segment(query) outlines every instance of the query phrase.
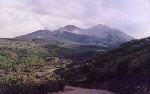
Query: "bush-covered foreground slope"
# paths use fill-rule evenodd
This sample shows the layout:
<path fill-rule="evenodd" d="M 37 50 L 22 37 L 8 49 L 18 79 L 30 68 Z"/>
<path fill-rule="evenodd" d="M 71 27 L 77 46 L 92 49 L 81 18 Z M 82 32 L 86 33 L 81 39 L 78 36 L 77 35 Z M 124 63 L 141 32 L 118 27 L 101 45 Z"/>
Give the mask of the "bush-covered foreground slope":
<path fill-rule="evenodd" d="M 145 38 L 140 40 L 133 40 L 129 42 L 125 43 L 119 47 L 115 49 L 104 52 L 97 55 L 96 57 L 81 64 L 72 64 L 68 65 L 64 68 L 63 68 L 54 72 L 60 75 L 60 76 L 66 84 L 83 87 L 105 89 L 114 92 L 118 94 L 150 94 L 150 36 L 149 38 Z"/>
<path fill-rule="evenodd" d="M 8 39 L 0 39 L 0 94 L 36 94 L 42 92 L 42 94 L 49 92 L 53 92 L 55 91 L 62 90 L 63 86 L 63 84 L 59 75 L 54 74 L 53 71 L 59 68 L 65 67 L 67 65 L 73 62 L 78 62 L 87 59 L 96 55 L 96 51 L 106 50 L 107 48 L 94 45 L 82 45 L 70 44 L 64 43 L 50 39 L 36 39 L 28 40 Z M 81 57 L 84 56 L 83 58 Z"/>
<path fill-rule="evenodd" d="M 63 88 L 62 84 L 59 80 L 59 77 L 53 74 L 52 71 L 58 68 L 62 67 L 71 62 L 70 60 L 61 58 L 55 55 L 51 52 L 49 52 L 47 48 L 44 46 L 48 43 L 50 43 L 49 46 L 53 46 L 52 44 L 60 43 L 54 41 L 44 42 L 44 40 L 30 40 L 30 41 L 11 39 L 0 39 L 0 94 L 36 94 L 40 92 L 51 92 L 60 90 Z M 60 49 L 62 48 L 58 46 L 57 48 L 51 50 L 55 51 L 55 49 Z M 43 88 L 44 90 L 44 91 L 42 90 Z"/>

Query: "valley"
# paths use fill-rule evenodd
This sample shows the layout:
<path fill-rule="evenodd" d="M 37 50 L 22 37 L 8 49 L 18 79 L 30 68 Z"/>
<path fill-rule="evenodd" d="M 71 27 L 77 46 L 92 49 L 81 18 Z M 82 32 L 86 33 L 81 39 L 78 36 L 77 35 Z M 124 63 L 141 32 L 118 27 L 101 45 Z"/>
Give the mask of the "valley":
<path fill-rule="evenodd" d="M 1 38 L 0 41 L 0 93 L 3 94 L 49 94 L 60 91 L 60 92 L 55 94 L 77 94 L 79 92 L 83 94 L 98 94 L 114 94 L 110 92 L 114 92 L 116 94 L 148 94 L 149 90 L 149 85 L 150 74 L 149 76 L 150 67 L 149 63 L 150 59 L 150 38 L 136 39 L 124 33 L 119 30 L 110 28 L 104 25 L 100 25 L 87 29 L 81 29 L 73 25 L 68 25 L 52 32 L 48 30 L 39 30 L 29 34 L 20 36 L 13 38 Z M 69 89 L 67 88 L 71 88 L 71 91 L 64 92 Z M 93 31 L 93 34 L 89 33 Z"/>

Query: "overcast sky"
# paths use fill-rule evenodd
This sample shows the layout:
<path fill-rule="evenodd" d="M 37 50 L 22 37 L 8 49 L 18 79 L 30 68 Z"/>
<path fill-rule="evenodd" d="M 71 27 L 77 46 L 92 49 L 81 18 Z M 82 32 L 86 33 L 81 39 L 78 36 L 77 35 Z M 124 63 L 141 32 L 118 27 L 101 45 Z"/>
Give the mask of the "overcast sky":
<path fill-rule="evenodd" d="M 66 25 L 71 24 L 75 25 L 81 28 L 87 28 L 100 24 L 104 24 L 109 26 L 115 28 L 119 29 L 132 36 L 136 38 L 141 38 L 145 37 L 150 36 L 150 1 L 148 0 L 0 0 L 0 37 L 3 38 L 13 37 L 35 31 L 35 30 L 44 29 L 53 30 Z"/>

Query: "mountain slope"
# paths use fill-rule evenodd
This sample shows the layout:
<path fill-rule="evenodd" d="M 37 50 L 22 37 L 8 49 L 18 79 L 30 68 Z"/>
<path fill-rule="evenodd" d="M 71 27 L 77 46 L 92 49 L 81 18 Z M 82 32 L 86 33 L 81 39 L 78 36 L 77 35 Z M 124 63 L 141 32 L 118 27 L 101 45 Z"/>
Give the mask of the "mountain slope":
<path fill-rule="evenodd" d="M 117 29 L 111 28 L 105 25 L 103 25 L 99 24 L 99 25 L 91 27 L 92 28 L 86 29 L 85 29 L 78 34 L 81 34 L 91 36 L 99 37 L 102 38 L 117 39 L 119 40 L 120 39 L 123 41 L 128 41 L 134 38 L 130 36 Z"/>
<path fill-rule="evenodd" d="M 25 35 L 17 37 L 15 38 L 22 39 L 34 39 L 38 38 L 45 39 L 49 39 L 49 38 L 60 41 L 65 42 L 84 44 L 96 45 L 105 46 L 109 47 L 111 45 L 112 47 L 117 46 L 129 40 L 133 39 L 134 38 L 124 33 L 119 30 L 115 29 L 112 29 L 104 25 L 101 25 L 95 26 L 91 28 L 87 29 L 82 29 L 77 27 L 77 26 L 72 25 L 68 25 L 63 27 L 62 27 L 57 30 L 55 30 L 52 32 L 51 32 L 47 30 L 41 30 Z"/>
<path fill-rule="evenodd" d="M 99 24 L 99 25 L 91 27 L 92 28 L 84 29 L 78 28 L 78 27 L 73 25 L 69 25 L 62 27 L 55 31 L 58 33 L 58 32 L 61 33 L 65 32 L 69 32 L 77 34 L 85 35 L 90 36 L 97 37 L 105 39 L 115 39 L 113 40 L 117 39 L 121 41 L 128 41 L 134 38 L 126 34 L 120 30 L 112 28 L 109 27 L 105 25 Z"/>
<path fill-rule="evenodd" d="M 76 26 L 72 25 L 68 25 L 63 27 L 62 27 L 57 30 L 53 31 L 55 34 L 58 33 L 69 32 L 79 34 L 77 32 L 82 30 L 82 29 Z"/>
<path fill-rule="evenodd" d="M 41 94 L 41 92 L 45 94 L 44 92 L 52 92 L 62 90 L 63 86 L 62 82 L 60 82 L 60 78 L 52 72 L 54 70 L 58 68 L 63 67 L 70 63 L 74 60 L 74 62 L 77 58 L 78 62 L 80 58 L 82 59 L 82 57 L 78 57 L 80 54 L 85 53 L 89 51 L 103 50 L 108 48 L 106 48 L 98 46 L 83 45 L 79 45 L 65 44 L 58 41 L 43 39 L 22 40 L 20 39 L 0 39 L 0 94 Z M 87 56 L 83 58 L 86 59 L 92 57 L 87 55 Z M 92 52 L 93 57 L 95 54 L 95 52 Z"/>
<path fill-rule="evenodd" d="M 64 32 L 62 33 L 58 33 L 54 36 L 57 38 L 65 39 L 78 43 L 82 44 L 86 45 L 84 44 L 93 45 L 99 45 L 105 47 L 113 47 L 114 45 L 115 44 L 110 45 L 112 44 L 110 43 L 111 44 L 105 43 L 107 41 L 101 41 L 104 40 L 97 37 L 88 36 L 84 35 L 80 35 L 73 33 L 68 32 Z"/>
<path fill-rule="evenodd" d="M 145 39 L 137 40 L 133 40 L 126 43 L 115 49 L 100 53 L 94 58 L 85 62 L 86 63 L 78 64 L 74 64 L 68 65 L 65 69 L 57 70 L 56 73 L 60 75 L 65 81 L 68 84 L 84 87 L 92 87 L 109 90 L 118 94 L 149 94 L 150 92 L 150 72 L 149 74 L 150 68 L 150 37 Z"/>
<path fill-rule="evenodd" d="M 39 30 L 28 34 L 16 37 L 18 39 L 39 39 L 37 38 L 41 39 L 54 38 L 53 35 L 52 31 L 46 30 Z"/>

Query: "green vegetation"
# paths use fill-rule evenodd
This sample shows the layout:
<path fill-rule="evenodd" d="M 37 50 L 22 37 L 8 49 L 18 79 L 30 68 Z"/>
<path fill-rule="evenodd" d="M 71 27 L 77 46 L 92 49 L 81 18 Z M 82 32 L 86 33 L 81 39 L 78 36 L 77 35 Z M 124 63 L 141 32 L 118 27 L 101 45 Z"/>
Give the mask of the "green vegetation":
<path fill-rule="evenodd" d="M 102 47 L 94 45 L 84 45 L 72 44 L 68 43 L 68 44 L 57 41 L 51 40 L 52 39 L 47 40 L 41 39 L 23 40 L 13 39 L 0 39 L 0 94 L 45 94 L 57 91 L 63 90 L 64 84 L 83 87 L 90 88 L 95 88 L 104 89 L 120 94 L 148 94 L 150 91 L 150 73 L 149 75 L 150 67 L 150 38 L 146 38 L 139 40 L 133 40 L 123 44 L 120 47 L 106 51 L 105 50 L 110 49 L 106 47 Z"/>
<path fill-rule="evenodd" d="M 133 40 L 126 43 L 115 49 L 100 53 L 94 58 L 89 60 L 84 63 L 76 64 L 72 63 L 72 64 L 66 66 L 66 67 L 56 71 L 56 73 L 60 75 L 61 79 L 62 77 L 66 83 L 71 85 L 84 87 L 91 88 L 95 88 L 106 89 L 116 93 L 123 94 L 148 94 L 149 91 L 150 93 L 150 72 L 149 74 L 150 68 L 150 38 L 144 38 L 146 39 L 137 40 Z"/>
<path fill-rule="evenodd" d="M 0 93 L 5 94 L 37 94 L 41 90 L 40 88 L 48 86 L 47 87 L 44 92 L 52 92 L 60 90 L 62 90 L 63 87 L 61 82 L 59 80 L 60 78 L 53 74 L 53 70 L 63 67 L 72 62 L 71 60 L 62 58 L 59 56 L 55 55 L 55 51 L 57 54 L 57 51 L 53 48 L 53 45 L 49 44 L 50 47 L 51 45 L 51 51 L 48 50 L 44 45 L 48 44 L 49 42 L 46 41 L 41 43 L 39 42 L 44 40 L 26 40 L 6 39 L 0 39 Z M 58 47 L 58 49 L 61 49 L 63 47 Z"/>
<path fill-rule="evenodd" d="M 94 51 L 92 55 L 96 55 L 96 51 L 104 50 L 109 48 L 97 46 L 82 45 L 68 44 L 57 41 L 51 40 L 52 39 L 47 40 L 41 39 L 23 40 L 13 39 L 0 39 L 0 88 L 0 92 L 6 92 L 3 94 L 34 94 L 30 91 L 34 91 L 34 93 L 35 94 L 40 91 L 38 91 L 38 89 L 41 85 L 45 87 L 45 85 L 49 87 L 51 87 L 44 91 L 47 92 L 51 92 L 60 90 L 64 87 L 58 75 L 55 75 L 53 71 L 59 68 L 62 68 L 71 63 L 77 61 L 81 61 L 90 57 L 90 55 L 89 55 L 85 58 L 80 57 L 80 55 L 93 51 Z M 62 87 L 60 89 L 59 85 L 60 86 Z M 56 83 L 55 84 L 55 85 L 52 84 Z"/>

